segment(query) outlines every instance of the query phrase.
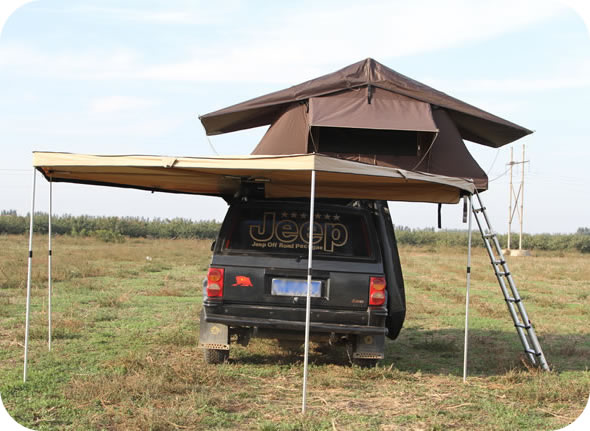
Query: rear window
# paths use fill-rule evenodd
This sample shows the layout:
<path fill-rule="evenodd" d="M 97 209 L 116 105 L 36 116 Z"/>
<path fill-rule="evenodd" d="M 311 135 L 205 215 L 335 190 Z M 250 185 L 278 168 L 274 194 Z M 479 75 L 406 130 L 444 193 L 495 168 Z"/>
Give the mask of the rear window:
<path fill-rule="evenodd" d="M 309 234 L 309 212 L 302 208 L 283 209 L 264 207 L 238 207 L 233 213 L 231 224 L 224 241 L 224 250 L 233 251 L 261 252 L 275 254 L 307 255 Z M 353 258 L 372 258 L 370 235 L 366 219 L 362 212 L 336 208 L 328 208 L 315 211 L 313 246 L 314 256 Z"/>

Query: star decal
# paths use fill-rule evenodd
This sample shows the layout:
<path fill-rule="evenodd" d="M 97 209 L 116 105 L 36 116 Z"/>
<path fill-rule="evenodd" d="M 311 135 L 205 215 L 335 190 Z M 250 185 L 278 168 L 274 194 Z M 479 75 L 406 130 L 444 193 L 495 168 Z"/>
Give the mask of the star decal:
<path fill-rule="evenodd" d="M 292 212 L 290 216 L 291 216 L 292 220 L 293 219 L 297 218 L 297 214 L 296 212 Z"/>
<path fill-rule="evenodd" d="M 287 218 L 288 217 L 288 213 L 285 211 L 281 213 L 281 217 L 283 218 Z"/>
<path fill-rule="evenodd" d="M 335 221 L 339 221 L 340 219 L 340 215 L 336 214 L 333 216 L 333 220 Z"/>
<path fill-rule="evenodd" d="M 331 217 L 327 212 L 324 216 L 325 221 L 326 220 L 330 220 L 331 218 Z"/>

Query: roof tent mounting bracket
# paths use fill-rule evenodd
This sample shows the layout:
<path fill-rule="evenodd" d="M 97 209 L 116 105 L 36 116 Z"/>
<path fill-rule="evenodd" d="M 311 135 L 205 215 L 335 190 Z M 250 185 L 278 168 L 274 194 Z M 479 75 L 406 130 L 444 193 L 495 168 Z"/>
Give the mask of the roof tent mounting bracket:
<path fill-rule="evenodd" d="M 266 195 L 266 189 L 265 184 L 270 183 L 270 179 L 266 178 L 244 177 L 232 177 L 232 179 L 239 179 L 240 183 L 239 190 L 234 194 L 234 198 L 241 199 L 245 198 L 264 199 Z"/>
<path fill-rule="evenodd" d="M 370 106 L 372 100 L 373 94 L 373 86 L 369 84 L 367 87 L 367 101 Z"/>
<path fill-rule="evenodd" d="M 239 182 L 244 183 L 268 183 L 272 181 L 268 178 L 262 177 L 242 176 L 228 175 L 224 175 L 225 179 L 241 181 Z"/>

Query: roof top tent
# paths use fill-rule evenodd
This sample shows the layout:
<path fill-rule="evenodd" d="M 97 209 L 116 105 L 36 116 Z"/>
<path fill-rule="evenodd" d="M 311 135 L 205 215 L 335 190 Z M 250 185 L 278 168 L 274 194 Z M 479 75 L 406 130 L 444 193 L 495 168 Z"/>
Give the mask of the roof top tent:
<path fill-rule="evenodd" d="M 402 75 L 369 58 L 337 71 L 286 89 L 256 98 L 200 117 L 208 136 L 266 125 L 270 127 L 252 154 L 263 155 L 318 153 L 371 164 L 455 177 L 472 179 L 479 191 L 487 189 L 488 181 L 487 176 L 468 151 L 462 139 L 492 147 L 499 147 L 529 134 L 529 130 L 470 105 Z"/>

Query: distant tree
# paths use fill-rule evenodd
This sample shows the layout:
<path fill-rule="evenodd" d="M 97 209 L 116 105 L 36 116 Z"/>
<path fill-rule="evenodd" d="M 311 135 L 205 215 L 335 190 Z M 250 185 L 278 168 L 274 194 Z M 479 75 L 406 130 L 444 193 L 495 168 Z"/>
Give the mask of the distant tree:
<path fill-rule="evenodd" d="M 588 227 L 579 227 L 576 233 L 580 235 L 590 235 L 590 228 Z"/>

